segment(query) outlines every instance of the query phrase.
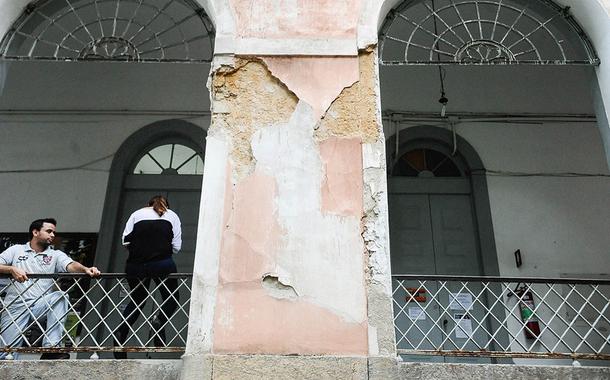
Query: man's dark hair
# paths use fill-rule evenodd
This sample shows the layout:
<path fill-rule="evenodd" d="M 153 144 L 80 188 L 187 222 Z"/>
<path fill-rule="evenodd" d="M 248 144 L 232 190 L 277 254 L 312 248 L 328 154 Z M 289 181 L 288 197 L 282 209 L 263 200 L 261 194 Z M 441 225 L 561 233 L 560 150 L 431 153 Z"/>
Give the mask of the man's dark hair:
<path fill-rule="evenodd" d="M 44 219 L 39 219 L 35 220 L 30 224 L 29 231 L 29 239 L 31 240 L 33 237 L 33 232 L 34 230 L 39 231 L 42 229 L 44 223 L 49 223 L 54 225 L 56 227 L 57 223 L 56 219 L 52 218 L 42 218 Z"/>

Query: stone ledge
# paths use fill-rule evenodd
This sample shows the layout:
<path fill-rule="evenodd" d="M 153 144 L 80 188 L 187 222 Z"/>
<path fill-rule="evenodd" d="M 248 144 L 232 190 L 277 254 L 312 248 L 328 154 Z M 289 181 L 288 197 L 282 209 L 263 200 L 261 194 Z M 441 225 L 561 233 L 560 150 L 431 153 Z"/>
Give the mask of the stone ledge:
<path fill-rule="evenodd" d="M 399 363 L 397 378 L 402 379 L 443 380 L 472 379 L 483 380 L 515 380 L 519 379 L 536 380 L 564 379 L 575 380 L 595 380 L 610 379 L 610 367 L 583 367 L 561 366 L 523 365 L 491 364 L 460 364 L 438 363 Z"/>
<path fill-rule="evenodd" d="M 197 355 L 189 357 L 185 354 L 185 362 L 182 380 L 222 380 L 237 379 L 244 380 L 265 378 L 265 380 L 286 379 L 294 380 L 301 379 L 361 379 L 366 380 L 368 376 L 367 363 L 369 359 L 365 357 L 313 356 L 240 355 Z"/>
<path fill-rule="evenodd" d="M 287 379 L 291 380 L 312 379 L 345 379 L 396 380 L 400 379 L 469 380 L 513 380 L 517 379 L 538 380 L 560 379 L 579 380 L 595 380 L 610 379 L 610 367 L 588 367 L 486 364 L 412 363 L 398 363 L 394 358 L 380 357 L 294 356 L 254 355 L 185 355 L 182 360 L 68 360 L 46 361 L 30 360 L 0 361 L 0 379 L 24 380 L 29 379 L 69 380 L 84 379 L 106 380 L 123 379 L 169 380 L 180 379 L 185 380 L 266 379 Z"/>
<path fill-rule="evenodd" d="M 0 361 L 0 379 L 24 380 L 28 379 L 61 380 L 80 380 L 84 379 L 107 380 L 138 380 L 142 379 L 153 380 L 174 380 L 180 377 L 182 361 L 178 359 L 174 360 L 104 360 L 1 360 Z"/>

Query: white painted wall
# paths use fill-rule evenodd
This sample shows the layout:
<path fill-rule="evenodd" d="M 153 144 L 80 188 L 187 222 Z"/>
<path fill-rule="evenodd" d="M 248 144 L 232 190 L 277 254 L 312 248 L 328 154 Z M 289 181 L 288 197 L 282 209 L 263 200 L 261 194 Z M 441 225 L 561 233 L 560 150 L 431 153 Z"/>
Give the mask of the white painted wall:
<path fill-rule="evenodd" d="M 127 137 L 140 128 L 160 120 L 182 118 L 207 129 L 208 117 L 197 116 L 209 109 L 208 91 L 205 87 L 209 65 L 165 64 L 126 64 L 34 62 L 2 62 L 1 66 L 6 74 L 4 86 L 0 86 L 0 203 L 4 209 L 0 218 L 0 232 L 17 232 L 26 230 L 32 219 L 50 216 L 58 218 L 60 231 L 81 232 L 98 232 L 101 220 L 109 172 L 113 156 Z M 86 167 L 70 170 L 59 170 L 77 167 L 89 163 Z"/>
<path fill-rule="evenodd" d="M 597 274 L 610 272 L 610 236 L 607 232 L 610 221 L 610 177 L 593 177 L 589 178 L 488 176 L 488 186 L 495 238 L 501 275 L 514 276 L 543 276 L 556 277 L 566 273 L 583 273 Z M 600 133 L 594 123 L 580 125 L 549 123 L 542 125 L 503 125 L 469 124 L 457 126 L 458 133 L 474 146 L 488 170 L 535 173 L 548 173 L 571 172 L 608 175 Z M 515 266 L 513 252 L 517 249 L 521 250 L 524 263 L 518 270 Z"/>
<path fill-rule="evenodd" d="M 446 66 L 445 71 L 445 92 L 448 99 L 447 114 L 459 112 L 475 113 L 480 112 L 507 113 L 538 113 L 549 114 L 553 113 L 594 114 L 591 86 L 595 78 L 593 68 L 580 66 L 502 66 L 498 67 L 480 66 Z M 382 106 L 383 111 L 392 110 L 401 110 L 413 112 L 427 112 L 440 113 L 440 81 L 437 67 L 423 66 L 380 66 L 380 79 Z"/>
<path fill-rule="evenodd" d="M 610 221 L 610 177 L 575 178 L 488 176 L 488 190 L 501 275 L 540 276 L 558 276 L 565 272 L 598 274 L 610 272 L 610 236 L 607 232 Z M 594 115 L 591 88 L 594 78 L 592 69 L 583 67 L 522 67 L 447 67 L 445 87 L 449 100 L 448 113 L 539 114 L 563 114 Z M 523 124 L 504 122 L 462 122 L 456 125 L 456 132 L 470 143 L 478 153 L 486 169 L 498 171 L 536 173 L 559 173 L 570 172 L 609 175 L 600 130 L 594 121 L 566 122 L 548 121 L 543 123 Z M 436 67 L 381 67 L 382 109 L 439 114 L 440 109 L 437 99 L 440 95 L 438 73 Z M 525 264 L 519 269 L 515 268 L 513 252 L 520 248 Z M 387 122 L 384 126 L 387 138 L 393 135 L 394 131 Z M 427 124 L 440 125 L 432 120 Z"/>

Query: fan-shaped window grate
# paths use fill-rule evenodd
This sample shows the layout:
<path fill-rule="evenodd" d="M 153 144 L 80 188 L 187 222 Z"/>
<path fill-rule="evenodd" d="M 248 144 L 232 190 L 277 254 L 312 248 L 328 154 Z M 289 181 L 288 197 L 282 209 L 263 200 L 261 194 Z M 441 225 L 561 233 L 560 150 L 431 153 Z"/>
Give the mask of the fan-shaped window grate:
<path fill-rule="evenodd" d="M 135 174 L 158 174 L 203 175 L 203 159 L 202 154 L 186 146 L 178 144 L 165 144 L 154 148 L 143 155 L 138 162 L 133 172 Z"/>
<path fill-rule="evenodd" d="M 561 8 L 549 0 L 405 0 L 388 14 L 380 33 L 380 64 L 391 65 L 428 64 L 598 64 L 599 62 L 591 43 L 566 8 Z"/>
<path fill-rule="evenodd" d="M 0 45 L 0 54 L 3 58 L 16 59 L 89 60 L 176 62 L 211 62 L 213 47 L 213 30 L 212 25 L 204 11 L 191 0 L 42 0 L 30 4 L 3 39 Z"/>
<path fill-rule="evenodd" d="M 448 156 L 438 151 L 430 149 L 415 149 L 404 153 L 395 164 L 392 172 L 392 176 L 401 176 L 427 178 L 438 177 L 461 177 L 462 173 L 453 160 Z"/>

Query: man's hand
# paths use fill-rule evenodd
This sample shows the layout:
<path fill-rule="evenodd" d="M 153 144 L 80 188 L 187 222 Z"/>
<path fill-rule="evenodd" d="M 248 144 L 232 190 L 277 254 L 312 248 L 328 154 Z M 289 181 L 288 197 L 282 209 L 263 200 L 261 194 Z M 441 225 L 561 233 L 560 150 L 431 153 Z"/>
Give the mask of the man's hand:
<path fill-rule="evenodd" d="M 96 277 L 100 275 L 102 273 L 97 269 L 99 268 L 93 267 L 87 267 L 89 268 L 85 268 L 85 273 L 92 277 Z"/>
<path fill-rule="evenodd" d="M 10 273 L 15 280 L 21 283 L 28 280 L 28 279 L 27 275 L 25 271 L 17 267 L 11 267 L 10 272 Z"/>

